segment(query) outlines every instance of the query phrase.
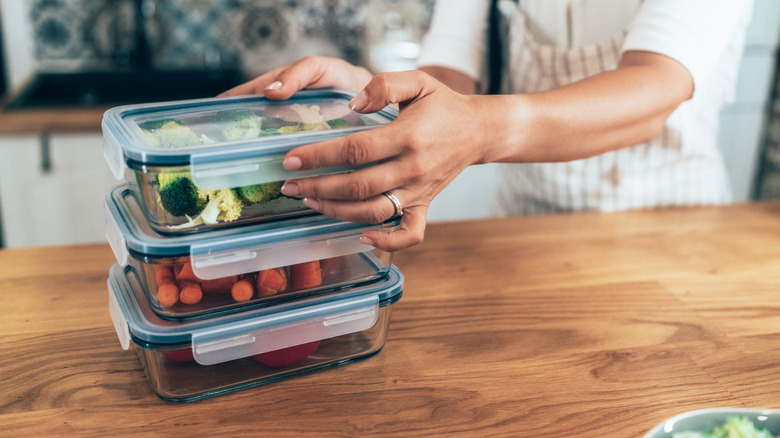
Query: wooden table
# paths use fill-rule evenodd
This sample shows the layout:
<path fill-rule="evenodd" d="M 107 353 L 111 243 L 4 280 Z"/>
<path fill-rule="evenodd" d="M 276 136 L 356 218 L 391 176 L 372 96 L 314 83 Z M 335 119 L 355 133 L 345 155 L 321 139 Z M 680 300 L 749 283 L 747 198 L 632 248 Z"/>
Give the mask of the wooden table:
<path fill-rule="evenodd" d="M 722 207 L 610 214 L 584 214 L 431 224 L 424 244 L 397 254 L 395 261 L 407 278 L 403 297 L 395 306 L 385 350 L 364 361 L 181 406 L 164 402 L 151 393 L 134 352 L 121 350 L 107 311 L 106 276 L 114 257 L 106 244 L 0 250 L 0 290 L 3 298 L 0 325 L 0 436 L 122 436 L 132 434 L 171 436 L 452 436 L 639 437 L 665 418 L 684 411 L 716 406 L 780 408 L 780 202 Z"/>

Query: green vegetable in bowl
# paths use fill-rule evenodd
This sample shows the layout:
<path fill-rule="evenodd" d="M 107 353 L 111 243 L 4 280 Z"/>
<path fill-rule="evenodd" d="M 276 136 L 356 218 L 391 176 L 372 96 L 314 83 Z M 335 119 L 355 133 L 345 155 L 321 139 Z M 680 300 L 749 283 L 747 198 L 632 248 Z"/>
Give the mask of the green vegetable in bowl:
<path fill-rule="evenodd" d="M 234 110 L 224 110 L 216 113 L 212 121 L 220 127 L 221 134 L 224 140 L 229 141 L 235 141 L 256 138 L 262 136 L 263 131 L 262 126 L 262 118 L 249 109 L 236 109 Z"/>
<path fill-rule="evenodd" d="M 275 182 L 239 187 L 236 190 L 242 201 L 248 204 L 255 204 L 268 202 L 281 196 L 281 187 L 283 183 L 281 181 Z"/>
<path fill-rule="evenodd" d="M 728 417 L 726 423 L 709 431 L 701 432 L 693 431 L 677 432 L 672 435 L 673 438 L 776 438 L 768 430 L 757 428 L 748 417 L 735 416 Z"/>
<path fill-rule="evenodd" d="M 212 142 L 207 136 L 199 136 L 188 127 L 178 121 L 170 119 L 147 122 L 139 125 L 153 146 L 171 148 L 179 147 L 183 147 Z"/>
<path fill-rule="evenodd" d="M 199 190 L 194 184 L 187 174 L 159 174 L 158 179 L 160 201 L 164 209 L 174 216 L 194 216 L 200 213 L 206 205 L 207 199 L 199 194 Z"/>

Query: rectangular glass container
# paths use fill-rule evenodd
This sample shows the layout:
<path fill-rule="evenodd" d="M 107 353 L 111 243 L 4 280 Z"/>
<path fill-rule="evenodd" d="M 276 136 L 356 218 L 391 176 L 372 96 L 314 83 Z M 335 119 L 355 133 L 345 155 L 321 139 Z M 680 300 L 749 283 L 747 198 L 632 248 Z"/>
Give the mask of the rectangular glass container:
<path fill-rule="evenodd" d="M 115 188 L 108 194 L 105 204 L 107 238 L 119 264 L 133 266 L 138 273 L 151 309 L 164 319 L 173 320 L 196 319 L 271 305 L 278 301 L 336 292 L 343 289 L 380 280 L 390 269 L 393 254 L 361 243 L 359 237 L 366 230 L 392 231 L 399 226 L 398 218 L 375 225 L 343 222 L 318 214 L 271 222 L 214 230 L 208 233 L 194 233 L 171 236 L 158 234 L 144 219 L 135 185 L 125 184 Z"/>
<path fill-rule="evenodd" d="M 161 233 L 178 234 L 314 213 L 299 200 L 280 195 L 281 184 L 287 179 L 350 171 L 357 167 L 334 167 L 302 171 L 286 171 L 282 166 L 284 155 L 295 147 L 340 137 L 356 132 L 379 127 L 395 119 L 398 110 L 389 107 L 372 114 L 359 114 L 350 110 L 348 105 L 355 93 L 336 90 L 300 91 L 286 101 L 273 101 L 261 96 L 247 96 L 203 99 L 119 106 L 106 111 L 103 118 L 104 156 L 116 177 L 138 184 L 142 209 L 152 228 Z"/>
<path fill-rule="evenodd" d="M 114 264 L 110 270 L 108 284 L 110 316 L 123 349 L 134 349 L 145 371 L 145 375 L 153 391 L 163 400 L 174 402 L 188 402 L 285 379 L 301 374 L 345 364 L 375 355 L 383 348 L 389 327 L 392 305 L 402 297 L 403 277 L 395 266 L 381 281 L 303 300 L 291 300 L 244 313 L 225 315 L 194 321 L 172 322 L 161 319 L 148 305 L 141 276 L 133 267 Z"/>

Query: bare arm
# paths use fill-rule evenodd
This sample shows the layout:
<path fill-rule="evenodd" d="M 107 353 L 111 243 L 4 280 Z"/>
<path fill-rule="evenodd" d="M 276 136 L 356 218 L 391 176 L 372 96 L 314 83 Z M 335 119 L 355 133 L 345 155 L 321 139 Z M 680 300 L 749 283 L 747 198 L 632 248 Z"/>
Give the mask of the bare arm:
<path fill-rule="evenodd" d="M 693 83 L 689 72 L 678 62 L 663 55 L 647 52 L 626 52 L 617 69 L 604 72 L 554 90 L 522 95 L 486 96 L 480 106 L 490 113 L 487 117 L 502 121 L 493 125 L 495 134 L 490 142 L 494 147 L 487 146 L 483 162 L 498 161 L 502 162 L 565 161 L 584 158 L 647 141 L 658 133 L 671 113 L 693 95 Z"/>
<path fill-rule="evenodd" d="M 670 113 L 693 94 L 693 84 L 690 74 L 682 65 L 665 56 L 646 52 L 625 53 L 617 69 L 599 74 L 555 90 L 517 95 L 483 96 L 457 93 L 425 73 L 417 72 L 384 73 L 375 76 L 353 102 L 355 111 L 366 113 L 377 111 L 388 104 L 398 103 L 401 110 L 398 119 L 384 127 L 317 144 L 299 147 L 289 153 L 284 161 L 287 169 L 295 170 L 349 164 L 380 163 L 351 173 L 288 181 L 282 191 L 287 195 L 304 197 L 309 206 L 333 217 L 357 222 L 378 222 L 393 215 L 393 206 L 381 194 L 391 190 L 405 208 L 401 230 L 390 234 L 367 232 L 367 241 L 382 249 L 397 250 L 414 245 L 423 239 L 427 208 L 433 198 L 469 165 L 492 162 L 545 162 L 574 160 L 637 144 L 651 138 L 660 130 Z"/>

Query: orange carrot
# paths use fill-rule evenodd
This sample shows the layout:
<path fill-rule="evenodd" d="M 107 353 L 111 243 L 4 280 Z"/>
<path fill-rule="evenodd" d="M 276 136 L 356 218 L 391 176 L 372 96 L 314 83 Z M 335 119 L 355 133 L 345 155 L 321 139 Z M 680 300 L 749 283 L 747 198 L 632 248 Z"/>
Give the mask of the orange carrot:
<path fill-rule="evenodd" d="M 322 273 L 320 267 L 319 261 L 316 260 L 311 262 L 303 263 L 290 266 L 290 272 L 291 284 L 294 289 L 302 289 L 314 287 L 320 285 L 322 282 Z"/>
<path fill-rule="evenodd" d="M 160 303 L 164 307 L 168 307 L 172 306 L 178 302 L 179 298 L 179 288 L 173 283 L 165 283 L 158 286 L 157 298 Z"/>
<path fill-rule="evenodd" d="M 245 277 L 233 284 L 231 290 L 231 294 L 233 298 L 236 302 L 245 302 L 250 300 L 254 294 L 254 287 L 250 278 Z"/>
<path fill-rule="evenodd" d="M 175 274 L 175 278 L 177 282 L 184 280 L 188 280 L 193 281 L 200 283 L 203 281 L 194 274 L 192 266 L 190 262 L 185 262 L 181 267 Z"/>
<path fill-rule="evenodd" d="M 203 293 L 202 290 L 201 285 L 195 282 L 191 281 L 182 281 L 181 284 L 180 295 L 179 297 L 182 303 L 187 304 L 195 304 L 201 301 Z"/>
<path fill-rule="evenodd" d="M 155 276 L 157 284 L 160 285 L 174 282 L 174 275 L 172 267 L 168 265 L 155 265 Z"/>
<path fill-rule="evenodd" d="M 202 280 L 201 286 L 204 293 L 230 293 L 233 285 L 235 283 L 239 280 L 237 275 L 232 275 L 234 276 L 229 276 L 211 280 Z"/>
<path fill-rule="evenodd" d="M 272 296 L 281 291 L 287 289 L 288 283 L 288 278 L 286 269 L 282 266 L 277 268 L 267 269 L 258 272 L 256 283 L 258 295 L 260 297 L 265 297 Z"/>

